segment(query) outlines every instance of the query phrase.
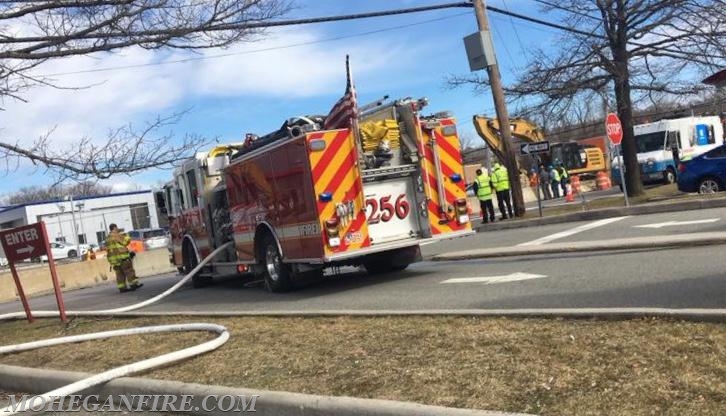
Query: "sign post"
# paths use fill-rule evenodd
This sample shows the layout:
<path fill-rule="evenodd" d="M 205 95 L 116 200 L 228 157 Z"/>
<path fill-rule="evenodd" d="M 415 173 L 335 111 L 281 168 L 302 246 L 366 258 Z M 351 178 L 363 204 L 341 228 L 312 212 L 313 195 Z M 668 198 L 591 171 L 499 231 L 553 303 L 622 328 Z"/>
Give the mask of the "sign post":
<path fill-rule="evenodd" d="M 520 152 L 524 155 L 530 155 L 532 162 L 536 170 L 537 164 L 536 154 L 545 153 L 549 153 L 550 143 L 547 141 L 543 141 L 541 142 L 520 144 Z M 539 171 L 534 171 L 538 178 L 538 185 L 535 190 L 537 198 L 539 215 L 541 217 L 543 216 L 542 211 L 542 205 L 540 193 L 539 176 Z"/>
<path fill-rule="evenodd" d="M 61 321 L 67 322 L 62 294 L 58 280 L 52 253 L 49 248 L 45 224 L 42 222 L 0 231 L 0 241 L 9 263 L 10 269 L 29 322 L 34 321 L 19 278 L 15 266 L 16 262 L 44 255 L 47 255 L 56 299 L 58 305 Z"/>
<path fill-rule="evenodd" d="M 617 154 L 620 156 L 619 161 L 619 167 L 622 189 L 623 190 L 626 207 L 629 207 L 629 202 L 624 174 L 625 166 L 624 159 L 622 155 L 621 146 L 620 146 L 623 136 L 622 126 L 618 116 L 614 113 L 609 113 L 606 118 L 605 122 L 606 132 L 607 136 L 611 143 L 617 150 Z"/>

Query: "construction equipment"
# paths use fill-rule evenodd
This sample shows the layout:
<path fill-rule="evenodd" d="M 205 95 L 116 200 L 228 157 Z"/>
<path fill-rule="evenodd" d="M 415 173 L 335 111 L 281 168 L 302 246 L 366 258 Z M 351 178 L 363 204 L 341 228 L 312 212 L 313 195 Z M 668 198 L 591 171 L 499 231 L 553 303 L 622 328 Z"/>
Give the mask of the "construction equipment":
<path fill-rule="evenodd" d="M 600 171 L 606 170 L 606 159 L 601 149 L 596 146 L 574 142 L 563 142 L 561 143 L 551 143 L 549 156 L 545 155 L 540 155 L 540 161 L 545 164 L 562 163 L 570 174 L 585 174 L 593 175 Z M 476 130 L 480 137 L 484 140 L 495 155 L 500 161 L 504 161 L 498 119 L 475 115 L 473 121 Z M 541 142 L 545 140 L 544 132 L 537 125 L 523 118 L 511 118 L 510 123 L 510 129 L 512 137 L 522 142 L 531 143 Z M 529 165 L 532 161 L 526 160 L 521 160 L 519 165 Z"/>
<path fill-rule="evenodd" d="M 324 131 L 325 116 L 294 117 L 285 121 L 280 129 L 264 136 L 248 134 L 244 143 L 231 143 L 200 154 L 180 165 L 164 192 L 170 218 L 172 261 L 180 271 L 189 272 L 214 249 L 232 241 L 231 246 L 192 279 L 196 287 L 202 285 L 215 275 L 250 272 L 263 280 L 268 290 L 275 292 L 288 290 L 299 276 L 321 275 L 325 268 L 361 264 L 371 273 L 398 271 L 421 259 L 419 246 L 423 241 L 467 235 L 473 231 L 468 213 L 460 143 L 454 118 L 446 112 L 425 116 L 420 112 L 428 103 L 426 99 L 407 98 L 390 102 L 381 101 L 362 107 L 356 127 Z"/>

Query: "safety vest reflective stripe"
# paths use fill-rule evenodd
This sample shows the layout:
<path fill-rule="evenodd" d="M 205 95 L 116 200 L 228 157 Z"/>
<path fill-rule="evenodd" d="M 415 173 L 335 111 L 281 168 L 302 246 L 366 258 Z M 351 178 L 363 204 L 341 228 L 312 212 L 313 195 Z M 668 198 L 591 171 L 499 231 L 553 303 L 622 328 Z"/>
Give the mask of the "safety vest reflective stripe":
<path fill-rule="evenodd" d="M 498 192 L 510 189 L 508 174 L 507 170 L 502 166 L 500 166 L 494 170 L 493 175 L 493 180 L 494 186 L 497 192 Z"/>
<path fill-rule="evenodd" d="M 551 176 L 553 181 L 558 182 L 560 181 L 560 177 L 559 172 L 555 169 L 553 169 L 552 172 L 552 176 Z"/>
<path fill-rule="evenodd" d="M 483 174 L 476 178 L 477 183 L 478 187 L 477 194 L 477 198 L 480 200 L 488 200 L 492 199 L 492 192 L 490 184 L 490 180 L 489 175 Z"/>

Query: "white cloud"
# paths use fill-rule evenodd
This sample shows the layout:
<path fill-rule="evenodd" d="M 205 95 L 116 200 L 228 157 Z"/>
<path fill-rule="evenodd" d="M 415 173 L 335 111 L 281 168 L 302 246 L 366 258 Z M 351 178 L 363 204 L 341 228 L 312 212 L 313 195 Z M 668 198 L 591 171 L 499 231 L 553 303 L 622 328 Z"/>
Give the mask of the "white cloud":
<path fill-rule="evenodd" d="M 391 69 L 407 53 L 394 47 L 383 48 L 373 43 L 317 43 L 321 37 L 316 31 L 298 30 L 275 31 L 271 37 L 259 42 L 236 46 L 223 51 L 215 50 L 204 51 L 202 56 L 210 59 L 179 63 L 145 66 L 150 64 L 174 61 L 190 57 L 180 52 L 163 53 L 138 49 L 125 50 L 120 53 L 68 58 L 39 67 L 36 73 L 50 76 L 57 84 L 67 88 L 81 88 L 76 90 L 37 87 L 27 92 L 28 103 L 6 102 L 3 118 L 14 122 L 4 124 L 0 133 L 1 140 L 28 142 L 55 128 L 52 138 L 60 144 L 73 142 L 80 136 L 102 137 L 108 129 L 130 122 L 139 122 L 186 104 L 187 100 L 218 97 L 250 96 L 299 98 L 317 96 L 340 91 L 344 82 L 344 57 L 347 52 L 359 58 L 354 63 L 354 75 Z M 123 66 L 144 66 L 139 68 L 76 74 L 72 72 Z M 264 52 L 250 53 L 261 49 L 273 49 Z M 416 53 L 410 47 L 407 54 Z M 219 54 L 232 55 L 214 58 Z M 282 48 L 289 45 L 301 45 L 288 48 Z"/>
<path fill-rule="evenodd" d="M 117 53 L 61 59 L 37 68 L 36 73 L 48 76 L 61 86 L 76 90 L 36 87 L 24 95 L 28 102 L 2 102 L 5 111 L 0 112 L 0 141 L 27 144 L 52 130 L 51 142 L 60 149 L 84 137 L 94 137 L 102 141 L 110 129 L 133 123 L 140 126 L 157 116 L 191 108 L 198 119 L 205 120 L 200 114 L 219 114 L 229 110 L 229 104 L 248 103 L 256 99 L 290 101 L 322 98 L 320 106 L 309 111 L 320 111 L 328 108 L 342 91 L 345 83 L 344 62 L 345 54 L 350 54 L 356 86 L 367 85 L 367 90 L 385 91 L 425 79 L 424 70 L 434 44 L 422 42 L 418 44 L 396 40 L 396 34 L 388 33 L 381 37 L 363 37 L 337 42 L 321 41 L 331 36 L 312 27 L 297 27 L 293 29 L 271 31 L 268 37 L 258 42 L 237 45 L 226 50 L 206 50 L 196 54 L 179 51 L 149 51 L 137 48 L 124 50 Z M 201 123 L 192 127 L 199 133 L 208 134 L 216 126 Z M 290 114 L 276 114 L 270 125 L 276 125 Z M 256 111 L 255 117 L 264 117 L 276 111 L 271 109 Z M 117 190 L 129 189 L 135 181 L 114 185 Z M 174 62 L 199 56 L 207 59 Z M 214 99 L 227 100 L 228 105 L 216 104 Z M 125 68 L 106 72 L 102 69 L 119 67 Z M 232 118 L 239 118 L 239 109 L 235 109 Z M 243 124 L 251 121 L 240 120 L 240 129 L 246 128 Z"/>

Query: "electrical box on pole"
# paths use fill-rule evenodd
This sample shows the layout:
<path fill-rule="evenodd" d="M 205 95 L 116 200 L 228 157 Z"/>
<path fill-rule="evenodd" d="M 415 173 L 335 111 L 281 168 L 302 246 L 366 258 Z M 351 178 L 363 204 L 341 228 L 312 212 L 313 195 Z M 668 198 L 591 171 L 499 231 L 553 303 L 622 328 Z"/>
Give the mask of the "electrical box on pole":
<path fill-rule="evenodd" d="M 496 57 L 490 31 L 486 30 L 484 31 L 480 31 L 467 36 L 463 39 L 471 72 L 472 71 L 481 70 L 496 64 Z"/>

